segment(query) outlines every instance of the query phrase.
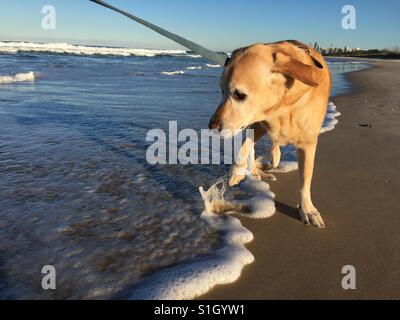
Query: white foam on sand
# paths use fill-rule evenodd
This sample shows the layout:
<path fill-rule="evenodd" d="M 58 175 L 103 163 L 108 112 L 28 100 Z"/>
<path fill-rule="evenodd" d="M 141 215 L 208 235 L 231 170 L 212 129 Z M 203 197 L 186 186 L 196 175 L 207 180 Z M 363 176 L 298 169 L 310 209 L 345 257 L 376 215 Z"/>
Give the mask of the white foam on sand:
<path fill-rule="evenodd" d="M 19 73 L 12 75 L 0 75 L 0 85 L 3 84 L 9 84 L 19 82 L 34 81 L 36 77 L 36 73 L 32 71 L 24 73 Z"/>
<path fill-rule="evenodd" d="M 341 114 L 336 110 L 336 107 L 333 102 L 329 102 L 326 117 L 324 123 L 321 129 L 321 133 L 322 133 L 333 130 L 337 124 L 338 122 L 337 116 L 338 118 Z"/>
<path fill-rule="evenodd" d="M 228 178 L 226 177 L 221 178 L 206 191 L 201 187 L 199 189 L 203 199 L 205 207 L 204 211 L 208 214 L 237 214 L 245 216 L 249 218 L 259 219 L 271 217 L 275 213 L 274 194 L 270 190 L 268 183 L 258 180 L 251 175 L 248 175 L 239 185 L 233 188 L 228 188 Z"/>
<path fill-rule="evenodd" d="M 154 299 L 159 300 L 192 299 L 208 292 L 216 285 L 233 283 L 238 279 L 244 266 L 254 262 L 254 257 L 244 245 L 253 240 L 253 234 L 242 225 L 240 220 L 225 214 L 238 213 L 253 218 L 264 218 L 272 216 L 275 212 L 274 195 L 269 189 L 268 184 L 249 176 L 242 182 L 241 187 L 244 191 L 251 192 L 252 196 L 244 200 L 233 199 L 227 200 L 224 196 L 233 189 L 227 190 L 227 178 L 221 178 L 206 191 L 201 186 L 199 189 L 206 207 L 201 215 L 202 219 L 211 226 L 223 234 L 223 241 L 222 246 L 207 258 L 160 271 L 146 279 L 136 286 L 130 298 L 135 299 Z"/>
<path fill-rule="evenodd" d="M 281 161 L 278 167 L 276 168 L 271 169 L 267 172 L 274 173 L 285 173 L 294 171 L 298 170 L 298 162 L 296 161 Z"/>

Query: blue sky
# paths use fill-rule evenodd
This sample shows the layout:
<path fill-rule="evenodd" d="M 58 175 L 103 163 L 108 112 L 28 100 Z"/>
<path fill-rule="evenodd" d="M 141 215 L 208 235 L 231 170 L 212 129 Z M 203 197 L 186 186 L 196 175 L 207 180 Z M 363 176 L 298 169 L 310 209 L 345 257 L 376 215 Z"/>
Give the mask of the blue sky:
<path fill-rule="evenodd" d="M 349 0 L 345 1 L 335 0 L 282 0 L 278 1 L 262 0 L 133 0 L 107 0 L 112 4 L 212 49 L 217 50 L 229 50 L 255 42 L 268 42 L 286 39 L 298 39 L 305 42 L 317 41 L 324 46 L 330 45 L 369 48 L 380 48 L 400 46 L 400 0 Z M 28 41 L 65 42 L 84 44 L 113 45 L 153 48 L 180 48 L 178 45 L 131 21 L 126 18 L 86 0 L 1 0 L 0 5 L 0 40 L 24 40 Z M 57 14 L 57 30 L 42 30 L 41 25 L 42 16 L 41 11 L 44 4 L 51 4 L 55 6 Z M 344 30 L 341 26 L 341 8 L 347 4 L 353 5 L 357 11 L 357 30 Z"/>

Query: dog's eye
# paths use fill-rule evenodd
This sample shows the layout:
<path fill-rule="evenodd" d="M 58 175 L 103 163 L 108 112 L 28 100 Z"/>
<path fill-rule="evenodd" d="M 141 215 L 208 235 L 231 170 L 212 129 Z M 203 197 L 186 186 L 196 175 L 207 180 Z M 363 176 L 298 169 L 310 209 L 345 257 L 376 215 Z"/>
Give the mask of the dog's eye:
<path fill-rule="evenodd" d="M 234 99 L 241 102 L 245 100 L 246 100 L 247 96 L 246 94 L 238 90 L 235 90 L 233 95 Z"/>

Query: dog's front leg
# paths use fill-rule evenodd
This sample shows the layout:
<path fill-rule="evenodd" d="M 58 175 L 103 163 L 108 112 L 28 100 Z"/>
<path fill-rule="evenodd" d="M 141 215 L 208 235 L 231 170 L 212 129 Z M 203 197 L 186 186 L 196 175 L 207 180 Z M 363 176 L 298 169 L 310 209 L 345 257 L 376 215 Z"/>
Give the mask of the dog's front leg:
<path fill-rule="evenodd" d="M 260 138 L 266 134 L 266 126 L 261 121 L 250 126 L 249 129 L 254 130 L 252 134 L 246 135 L 246 137 L 231 168 L 229 183 L 229 186 L 234 186 L 238 184 L 245 178 L 246 174 L 250 173 L 254 176 L 260 181 L 262 177 L 264 178 L 268 178 L 273 180 L 277 179 L 272 175 L 263 173 L 261 169 L 262 166 L 261 161 L 255 160 L 255 144 Z"/>
<path fill-rule="evenodd" d="M 229 186 L 234 186 L 240 183 L 245 177 L 249 172 L 247 171 L 255 167 L 255 160 L 251 161 L 249 159 L 254 159 L 254 145 L 255 143 L 253 137 L 246 137 L 231 168 L 230 176 L 229 181 Z"/>
<path fill-rule="evenodd" d="M 279 143 L 275 142 L 272 142 L 270 153 L 271 164 L 272 168 L 277 168 L 280 162 L 281 158 L 281 153 Z"/>
<path fill-rule="evenodd" d="M 317 141 L 316 141 L 312 143 L 302 144 L 297 147 L 297 152 L 299 167 L 299 181 L 300 191 L 299 189 L 300 197 L 300 205 L 299 209 L 302 221 L 306 224 L 311 224 L 318 227 L 322 228 L 326 227 L 320 214 L 313 204 L 311 198 L 311 183 L 313 174 L 315 155 L 317 145 Z"/>

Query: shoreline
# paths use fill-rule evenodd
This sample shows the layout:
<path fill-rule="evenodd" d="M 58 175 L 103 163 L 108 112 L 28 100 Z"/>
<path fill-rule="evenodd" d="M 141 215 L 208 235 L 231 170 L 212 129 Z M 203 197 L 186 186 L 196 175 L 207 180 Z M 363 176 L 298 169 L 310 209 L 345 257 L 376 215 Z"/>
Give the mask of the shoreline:
<path fill-rule="evenodd" d="M 325 59 L 329 58 L 333 59 L 336 59 L 341 60 L 339 59 L 348 60 L 359 60 L 375 62 L 379 61 L 396 62 L 400 62 L 400 58 L 385 58 L 382 56 L 371 57 L 353 56 L 324 56 Z"/>
<path fill-rule="evenodd" d="M 273 218 L 257 221 L 241 218 L 242 224 L 254 234 L 254 240 L 247 247 L 255 257 L 255 262 L 243 269 L 240 279 L 236 283 L 216 287 L 199 299 L 400 299 L 400 254 L 400 237 L 397 227 L 400 223 L 400 206 L 396 195 L 400 194 L 400 179 L 396 174 L 400 169 L 400 151 L 394 147 L 399 140 L 400 96 L 397 89 L 400 84 L 400 61 L 380 61 L 368 59 L 369 68 L 345 74 L 346 79 L 352 84 L 351 92 L 331 98 L 342 114 L 335 129 L 329 133 L 321 135 L 317 155 L 312 189 L 315 203 L 327 224 L 327 228 L 323 230 L 305 226 L 300 222 L 296 208 L 297 202 L 297 172 L 276 175 L 279 181 L 270 183 L 271 189 L 276 195 L 277 212 Z M 340 283 L 345 275 L 341 272 L 344 265 L 352 265 L 356 268 L 357 290 L 343 290 Z M 360 123 L 367 123 L 372 127 L 361 127 Z"/>

